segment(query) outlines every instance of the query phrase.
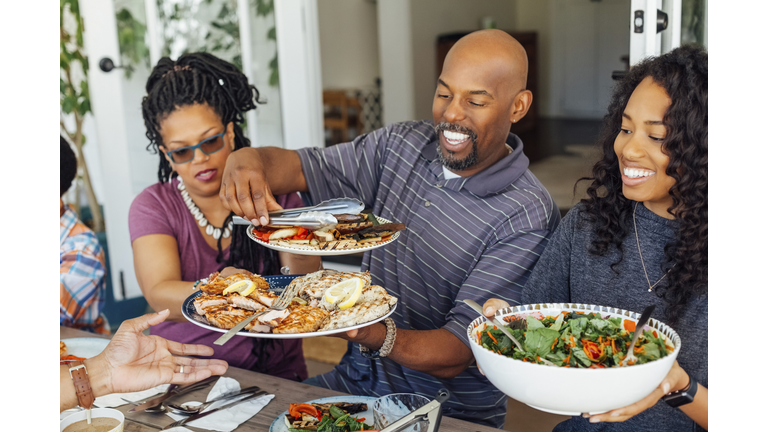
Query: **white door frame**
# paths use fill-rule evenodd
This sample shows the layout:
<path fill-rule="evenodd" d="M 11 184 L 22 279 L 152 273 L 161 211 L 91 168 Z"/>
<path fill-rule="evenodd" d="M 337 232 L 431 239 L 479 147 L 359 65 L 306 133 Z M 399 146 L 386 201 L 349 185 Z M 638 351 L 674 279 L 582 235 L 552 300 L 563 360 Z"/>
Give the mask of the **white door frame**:
<path fill-rule="evenodd" d="M 119 62 L 120 54 L 116 31 L 112 32 L 96 32 L 92 30 L 98 21 L 99 27 L 116 29 L 116 20 L 113 2 L 102 0 L 80 0 L 80 9 L 85 24 L 84 47 L 89 56 L 89 84 L 91 105 L 97 130 L 101 170 L 103 174 L 103 188 L 104 194 L 101 198 L 104 209 L 104 217 L 110 257 L 110 270 L 114 296 L 116 300 L 122 300 L 124 291 L 127 298 L 142 295 L 135 275 L 128 223 L 129 208 L 134 196 L 131 189 L 130 166 L 121 80 L 123 76 L 118 70 L 107 74 L 99 69 L 99 58 L 108 57 Z"/>
<path fill-rule="evenodd" d="M 275 15 L 278 58 L 278 69 L 280 85 L 284 146 L 288 149 L 297 149 L 305 147 L 324 147 L 322 91 L 317 4 L 317 0 L 275 0 Z"/>
<path fill-rule="evenodd" d="M 115 10 L 113 0 L 80 0 L 81 12 L 85 23 L 84 44 L 89 57 L 89 83 L 93 116 L 97 131 L 100 169 L 103 174 L 102 197 L 110 258 L 111 277 L 115 300 L 142 296 L 135 274 L 128 224 L 128 213 L 135 194 L 132 189 L 132 169 L 130 159 L 123 90 L 123 75 L 118 69 L 106 74 L 98 68 L 99 59 L 109 57 L 118 63 L 121 57 L 117 38 Z M 281 0 L 275 2 L 275 14 L 280 81 L 284 146 L 293 149 L 309 146 L 323 147 L 322 98 L 319 52 L 319 38 L 316 0 Z M 145 0 L 145 8 L 151 65 L 156 64 L 160 57 L 160 31 L 155 0 Z M 249 2 L 239 0 L 241 31 L 250 27 L 250 15 L 242 12 L 242 7 Z M 249 135 L 254 145 L 268 145 L 255 141 L 256 117 L 248 115 Z M 244 65 L 249 65 L 250 52 L 243 55 Z M 251 44 L 249 39 L 242 47 L 246 49 Z M 250 72 L 252 68 L 246 67 L 246 77 Z"/>

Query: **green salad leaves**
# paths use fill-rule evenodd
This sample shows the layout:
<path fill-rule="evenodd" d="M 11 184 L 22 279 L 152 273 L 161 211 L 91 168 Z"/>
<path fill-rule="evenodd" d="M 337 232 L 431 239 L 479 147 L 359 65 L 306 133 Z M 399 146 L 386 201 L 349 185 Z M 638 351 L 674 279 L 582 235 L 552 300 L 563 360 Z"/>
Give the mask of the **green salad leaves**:
<path fill-rule="evenodd" d="M 324 415 L 317 426 L 316 432 L 350 432 L 370 430 L 374 427 L 362 421 L 366 419 L 359 419 L 345 412 L 341 409 L 335 406 L 329 407 L 330 415 Z M 289 428 L 289 432 L 307 432 L 306 430 L 300 429 Z"/>
<path fill-rule="evenodd" d="M 524 319 L 509 317 L 512 325 L 506 326 L 526 351 L 521 351 L 496 327 L 484 329 L 481 333 L 480 344 L 487 349 L 514 359 L 540 364 L 551 363 L 557 366 L 585 368 L 602 368 L 618 366 L 626 356 L 634 331 L 634 322 L 624 321 L 622 317 L 603 318 L 599 313 L 562 312 L 555 317 L 548 316 L 542 320 L 530 315 Z M 670 353 L 673 348 L 665 344 L 664 339 L 654 331 L 645 330 L 638 340 L 633 350 L 638 361 L 630 364 L 643 364 L 663 357 Z"/>

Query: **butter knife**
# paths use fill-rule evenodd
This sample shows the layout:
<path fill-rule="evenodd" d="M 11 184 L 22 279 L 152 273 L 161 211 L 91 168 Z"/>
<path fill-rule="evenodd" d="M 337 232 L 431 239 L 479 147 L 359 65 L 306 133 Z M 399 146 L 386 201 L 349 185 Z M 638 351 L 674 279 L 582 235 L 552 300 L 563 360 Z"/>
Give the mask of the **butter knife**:
<path fill-rule="evenodd" d="M 172 384 L 168 391 L 162 395 L 149 400 L 135 407 L 128 411 L 130 413 L 144 411 L 152 412 L 153 409 L 160 407 L 165 400 L 173 396 L 182 395 L 205 387 L 212 382 L 218 379 L 220 376 L 212 376 L 204 380 L 181 387 L 177 385 Z"/>
<path fill-rule="evenodd" d="M 223 405 L 205 412 L 197 414 L 187 417 L 183 419 L 170 424 L 161 429 L 161 431 L 171 429 L 176 427 L 181 426 L 189 422 L 194 421 L 221 410 L 226 409 L 233 406 L 251 399 L 265 395 L 268 391 L 261 390 L 243 398 Z"/>

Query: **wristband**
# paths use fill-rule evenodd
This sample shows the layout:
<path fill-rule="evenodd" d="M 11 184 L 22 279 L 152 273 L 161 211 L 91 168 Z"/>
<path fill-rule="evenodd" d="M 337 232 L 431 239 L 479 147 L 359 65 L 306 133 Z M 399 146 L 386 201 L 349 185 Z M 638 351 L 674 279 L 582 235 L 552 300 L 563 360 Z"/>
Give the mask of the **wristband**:
<path fill-rule="evenodd" d="M 79 405 L 83 408 L 87 409 L 91 409 L 95 399 L 90 384 L 86 368 L 82 361 L 75 361 L 70 364 L 69 372 L 74 384 Z"/>
<path fill-rule="evenodd" d="M 665 402 L 672 407 L 678 407 L 693 402 L 698 387 L 697 383 L 692 376 L 689 375 L 689 384 L 685 388 L 668 394 L 662 397 Z"/>
<path fill-rule="evenodd" d="M 366 347 L 359 345 L 360 352 L 363 357 L 371 359 L 386 358 L 393 348 L 396 337 L 396 327 L 393 320 L 390 318 L 385 318 L 384 322 L 387 328 L 387 331 L 385 339 L 380 349 L 372 352 Z"/>

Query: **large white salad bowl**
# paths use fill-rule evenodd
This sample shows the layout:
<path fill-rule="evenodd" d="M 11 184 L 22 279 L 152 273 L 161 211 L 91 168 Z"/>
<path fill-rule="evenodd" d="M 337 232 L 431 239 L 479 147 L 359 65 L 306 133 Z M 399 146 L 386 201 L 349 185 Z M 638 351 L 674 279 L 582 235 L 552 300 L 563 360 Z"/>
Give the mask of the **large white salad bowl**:
<path fill-rule="evenodd" d="M 583 413 L 595 414 L 626 406 L 638 401 L 652 392 L 669 372 L 681 348 L 681 342 L 677 333 L 665 324 L 652 318 L 646 326 L 646 330 L 655 330 L 666 339 L 667 344 L 675 348 L 668 356 L 644 364 L 622 367 L 590 369 L 568 368 L 535 364 L 513 359 L 486 349 L 479 342 L 479 334 L 486 328 L 486 320 L 480 316 L 469 325 L 468 334 L 470 345 L 478 365 L 492 384 L 508 396 L 539 410 L 562 415 L 579 415 Z M 575 311 L 587 313 L 598 312 L 605 318 L 618 316 L 636 323 L 641 314 L 611 307 L 571 303 L 541 303 L 510 307 L 497 311 L 495 317 L 502 322 L 504 317 L 513 316 L 524 317 L 532 314 L 538 318 L 557 315 L 563 311 Z"/>

